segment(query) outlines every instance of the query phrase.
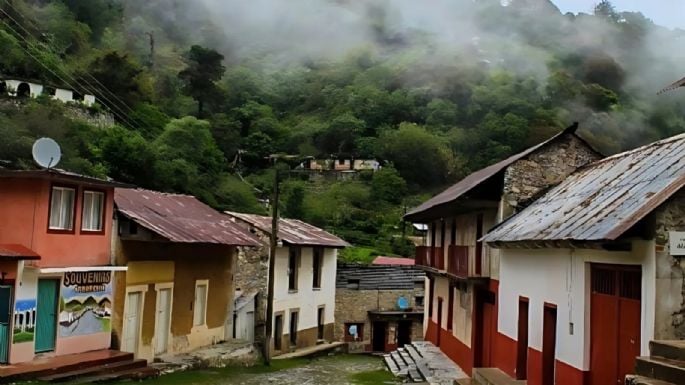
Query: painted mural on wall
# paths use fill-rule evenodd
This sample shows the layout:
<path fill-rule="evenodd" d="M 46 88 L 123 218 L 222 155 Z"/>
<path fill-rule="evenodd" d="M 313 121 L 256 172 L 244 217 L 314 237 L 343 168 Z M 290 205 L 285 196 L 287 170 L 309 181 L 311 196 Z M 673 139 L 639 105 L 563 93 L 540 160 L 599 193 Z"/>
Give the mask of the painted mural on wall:
<path fill-rule="evenodd" d="M 112 273 L 108 271 L 89 271 L 85 272 L 65 272 L 63 281 L 60 302 L 59 328 L 61 337 L 67 337 L 105 332 L 111 332 L 112 292 Z"/>
<path fill-rule="evenodd" d="M 34 341 L 34 332 L 36 324 L 37 290 L 37 272 L 32 269 L 26 269 L 21 282 L 16 293 L 14 308 L 14 321 L 13 336 L 12 340 L 15 344 Z"/>

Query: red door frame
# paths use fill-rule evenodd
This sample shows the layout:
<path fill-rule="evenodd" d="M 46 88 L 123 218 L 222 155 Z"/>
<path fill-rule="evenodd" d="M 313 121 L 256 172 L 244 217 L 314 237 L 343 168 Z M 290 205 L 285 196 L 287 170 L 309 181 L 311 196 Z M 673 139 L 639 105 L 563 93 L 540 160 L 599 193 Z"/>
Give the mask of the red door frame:
<path fill-rule="evenodd" d="M 557 320 L 557 306 L 549 303 L 544 303 L 543 316 L 542 366 L 542 385 L 554 385 L 555 381 L 555 358 L 556 342 Z"/>
<path fill-rule="evenodd" d="M 440 341 L 442 325 L 442 312 L 443 298 L 438 296 L 437 315 L 436 342 L 436 346 L 440 347 Z"/>
<path fill-rule="evenodd" d="M 527 380 L 528 349 L 529 325 L 529 300 L 527 297 L 519 296 L 518 319 L 517 346 L 516 377 L 517 380 Z"/>
<path fill-rule="evenodd" d="M 492 351 L 495 334 L 493 324 L 496 324 L 495 316 L 496 294 L 486 289 L 475 290 L 475 321 L 473 325 L 473 347 L 474 363 L 473 367 L 491 367 L 493 363 L 492 360 Z"/>

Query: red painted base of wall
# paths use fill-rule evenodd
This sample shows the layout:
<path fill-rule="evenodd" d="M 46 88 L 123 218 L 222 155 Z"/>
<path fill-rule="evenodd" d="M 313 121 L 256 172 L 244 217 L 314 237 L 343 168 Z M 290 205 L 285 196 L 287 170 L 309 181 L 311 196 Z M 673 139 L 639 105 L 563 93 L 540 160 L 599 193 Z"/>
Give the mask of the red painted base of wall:
<path fill-rule="evenodd" d="M 555 364 L 555 380 L 556 378 L 555 385 L 589 385 L 589 372 L 578 369 L 556 359 Z M 528 385 L 542 385 L 542 353 L 536 349 L 528 348 L 528 377 L 527 381 Z"/>
<path fill-rule="evenodd" d="M 466 374 L 471 375 L 473 367 L 473 353 L 471 349 L 456 338 L 450 331 L 440 328 L 440 349 L 466 373 Z M 437 345 L 437 335 L 436 331 L 438 327 L 436 323 L 429 321 L 426 333 L 425 339 Z"/>

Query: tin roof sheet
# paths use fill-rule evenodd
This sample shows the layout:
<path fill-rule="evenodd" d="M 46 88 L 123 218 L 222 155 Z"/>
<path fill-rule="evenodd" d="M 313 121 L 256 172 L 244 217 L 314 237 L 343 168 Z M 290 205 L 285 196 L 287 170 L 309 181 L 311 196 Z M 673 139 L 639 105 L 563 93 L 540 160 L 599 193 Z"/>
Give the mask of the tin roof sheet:
<path fill-rule="evenodd" d="M 23 260 L 37 260 L 42 259 L 37 253 L 30 249 L 22 245 L 18 244 L 0 244 L 0 258 L 6 259 Z"/>
<path fill-rule="evenodd" d="M 346 241 L 324 230 L 304 222 L 296 219 L 279 218 L 278 238 L 283 242 L 296 245 L 319 246 L 325 246 L 339 248 L 350 246 Z M 227 211 L 226 214 L 247 223 L 264 232 L 270 235 L 272 219 L 271 217 L 252 214 L 247 214 Z"/>
<path fill-rule="evenodd" d="M 489 242 L 548 241 L 573 240 L 590 241 L 615 240 L 685 185 L 685 134 L 673 137 L 603 159 L 577 171 L 536 201 L 489 232 L 482 240 Z"/>
<path fill-rule="evenodd" d="M 423 285 L 425 277 L 425 273 L 415 266 L 397 265 L 393 266 L 383 265 L 369 265 L 338 263 L 336 277 L 336 288 L 348 288 L 350 283 L 359 284 L 354 287 L 360 290 L 412 290 Z"/>
<path fill-rule="evenodd" d="M 472 189 L 485 182 L 507 168 L 510 165 L 519 160 L 524 158 L 553 141 L 565 135 L 574 135 L 579 124 L 575 123 L 574 124 L 547 140 L 499 162 L 482 169 L 471 174 L 432 198 L 407 212 L 404 216 L 406 220 L 411 221 L 420 220 L 421 215 L 427 211 L 441 205 L 454 201 Z M 584 140 L 576 135 L 580 140 Z"/>
<path fill-rule="evenodd" d="M 247 246 L 256 246 L 260 244 L 257 238 L 236 224 L 227 216 L 213 209 L 192 196 L 187 195 L 164 193 L 155 191 L 139 189 L 115 189 L 115 203 L 119 212 L 145 228 L 173 242 L 186 243 L 202 243 Z"/>
<path fill-rule="evenodd" d="M 44 179 L 65 182 L 77 183 L 94 186 L 109 187 L 134 187 L 131 185 L 115 181 L 111 178 L 103 179 L 84 175 L 56 168 L 46 169 L 22 170 L 14 170 L 0 167 L 0 178 L 25 178 Z"/>

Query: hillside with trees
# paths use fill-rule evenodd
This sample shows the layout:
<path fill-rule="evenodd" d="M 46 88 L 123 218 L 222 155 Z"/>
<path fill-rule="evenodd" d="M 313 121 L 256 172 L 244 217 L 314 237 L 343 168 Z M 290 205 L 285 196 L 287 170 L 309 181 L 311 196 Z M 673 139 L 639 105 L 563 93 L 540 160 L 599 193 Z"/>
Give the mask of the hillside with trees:
<path fill-rule="evenodd" d="M 31 168 L 30 147 L 35 138 L 48 135 L 60 142 L 64 153 L 63 168 L 90 175 L 107 176 L 145 188 L 193 194 L 217 209 L 267 213 L 262 201 L 271 194 L 274 166 L 268 156 L 281 153 L 292 158 L 344 156 L 380 159 L 386 166 L 377 173 L 362 173 L 354 180 L 313 182 L 293 174 L 282 183 L 283 213 L 333 231 L 353 243 L 385 253 L 411 254 L 412 250 L 403 235 L 402 212 L 467 174 L 548 138 L 574 121 L 580 121 L 580 133 L 606 155 L 685 131 L 685 94 L 675 92 L 657 96 L 657 90 L 681 77 L 685 67 L 685 31 L 662 28 L 639 13 L 617 11 L 608 0 L 599 2 L 593 14 L 563 14 L 548 0 L 461 0 L 439 3 L 429 11 L 416 8 L 415 2 L 371 0 L 356 2 L 324 0 L 309 13 L 303 1 L 256 0 L 253 6 L 238 1 L 0 0 L 0 75 L 5 78 L 29 79 L 96 95 L 100 104 L 85 111 L 93 116 L 107 110 L 117 124 L 96 124 L 69 111 L 74 108 L 43 97 L 20 101 L 3 94 L 0 98 L 0 157 L 6 167 Z M 276 167 L 293 167 L 281 162 Z"/>

